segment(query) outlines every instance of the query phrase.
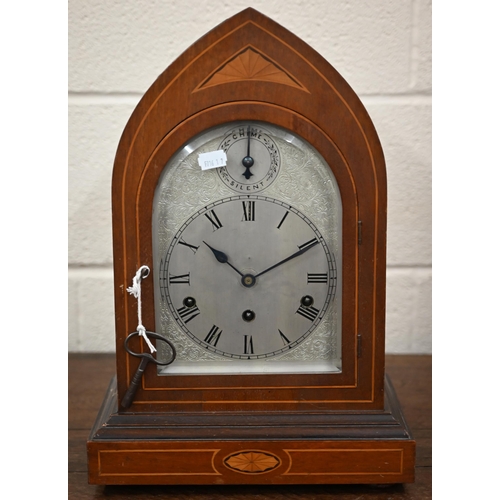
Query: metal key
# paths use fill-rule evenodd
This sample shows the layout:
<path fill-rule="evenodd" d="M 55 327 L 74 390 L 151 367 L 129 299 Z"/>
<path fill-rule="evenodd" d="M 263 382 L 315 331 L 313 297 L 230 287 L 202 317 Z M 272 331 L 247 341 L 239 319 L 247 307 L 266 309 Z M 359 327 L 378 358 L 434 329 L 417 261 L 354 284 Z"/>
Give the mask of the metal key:
<path fill-rule="evenodd" d="M 148 338 L 153 338 L 168 344 L 172 353 L 171 359 L 165 362 L 160 361 L 155 358 L 149 353 L 137 353 L 131 350 L 128 346 L 130 339 L 140 334 L 137 331 L 130 334 L 125 341 L 125 349 L 130 355 L 141 358 L 141 361 L 122 400 L 120 405 L 121 409 L 127 409 L 131 404 L 134 398 L 136 392 L 139 386 L 144 372 L 150 361 L 157 365 L 164 366 L 171 364 L 175 360 L 176 354 L 176 350 L 172 343 L 160 335 L 153 332 L 146 331 Z"/>

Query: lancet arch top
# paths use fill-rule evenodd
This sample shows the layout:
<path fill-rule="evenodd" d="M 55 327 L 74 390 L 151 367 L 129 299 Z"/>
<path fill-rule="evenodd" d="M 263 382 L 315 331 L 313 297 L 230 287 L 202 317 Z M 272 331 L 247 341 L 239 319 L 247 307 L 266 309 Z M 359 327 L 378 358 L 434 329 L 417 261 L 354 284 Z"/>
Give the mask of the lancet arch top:
<path fill-rule="evenodd" d="M 307 140 L 325 157 L 337 178 L 345 201 L 351 199 L 344 216 L 346 230 L 351 232 L 349 238 L 344 235 L 344 241 L 357 241 L 357 220 L 363 220 L 363 245 L 360 249 L 360 261 L 382 263 L 367 272 L 359 272 L 359 282 L 354 285 L 365 288 L 366 296 L 360 301 L 368 310 L 376 306 L 378 290 L 384 288 L 385 236 L 385 166 L 379 141 L 373 125 L 360 100 L 334 68 L 310 47 L 278 24 L 252 9 L 247 9 L 217 27 L 199 40 L 164 71 L 146 93 L 129 120 L 118 147 L 113 174 L 113 222 L 115 265 L 115 297 L 117 344 L 117 354 L 124 357 L 126 363 L 119 381 L 119 390 L 124 392 L 124 380 L 129 379 L 128 361 L 121 345 L 128 332 L 135 327 L 134 301 L 122 294 L 122 286 L 136 270 L 151 254 L 150 216 L 155 182 L 170 154 L 203 129 L 221 123 L 242 120 L 265 120 L 293 131 Z M 376 344 L 377 332 L 383 331 L 383 317 L 366 315 L 373 320 L 361 325 L 366 332 L 365 347 Z M 360 380 L 376 380 L 371 376 L 375 366 L 366 365 L 365 372 L 359 374 Z M 377 391 L 373 384 L 366 388 L 371 399 Z M 145 283 L 145 295 L 152 296 L 151 283 Z M 154 325 L 153 315 L 145 312 L 149 324 Z M 203 115 L 211 117 L 206 124 L 202 119 Z"/>
<path fill-rule="evenodd" d="M 152 150 L 183 120 L 213 106 L 236 101 L 266 102 L 292 111 L 310 119 L 333 139 L 351 167 L 363 177 L 368 176 L 383 189 L 386 182 L 385 164 L 379 140 L 372 122 L 359 98 L 344 79 L 322 56 L 292 33 L 252 8 L 248 8 L 222 23 L 197 41 L 164 71 L 147 91 L 128 122 L 119 145 L 115 163 L 114 175 L 118 183 L 125 171 L 138 169 L 148 161 L 143 152 Z M 347 129 L 351 130 L 349 134 L 343 133 Z"/>

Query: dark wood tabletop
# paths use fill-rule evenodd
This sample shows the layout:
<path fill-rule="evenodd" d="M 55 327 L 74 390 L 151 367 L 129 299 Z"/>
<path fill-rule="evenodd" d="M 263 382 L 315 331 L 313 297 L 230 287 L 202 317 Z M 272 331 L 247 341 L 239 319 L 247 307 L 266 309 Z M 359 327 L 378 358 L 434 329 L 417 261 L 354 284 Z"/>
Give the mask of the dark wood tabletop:
<path fill-rule="evenodd" d="M 386 360 L 386 372 L 392 380 L 406 419 L 416 442 L 416 482 L 411 484 L 383 486 L 343 485 L 261 486 L 90 486 L 87 481 L 87 465 L 86 442 L 109 383 L 115 371 L 115 356 L 108 354 L 73 354 L 69 355 L 68 374 L 68 417 L 69 462 L 68 467 L 68 499 L 107 499 L 112 498 L 144 500 L 163 497 L 174 499 L 206 500 L 227 499 L 243 500 L 250 499 L 288 499 L 292 500 L 309 499 L 320 500 L 334 498 L 349 500 L 372 499 L 385 499 L 398 500 L 403 499 L 424 500 L 432 498 L 432 441 L 431 436 L 432 418 L 432 357 L 423 355 L 387 355 Z"/>

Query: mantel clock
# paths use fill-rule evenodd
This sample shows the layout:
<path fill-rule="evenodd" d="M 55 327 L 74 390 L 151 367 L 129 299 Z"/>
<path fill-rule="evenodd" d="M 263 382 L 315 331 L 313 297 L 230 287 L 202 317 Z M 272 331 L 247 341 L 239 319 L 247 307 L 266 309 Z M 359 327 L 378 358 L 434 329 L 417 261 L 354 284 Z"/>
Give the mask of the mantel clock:
<path fill-rule="evenodd" d="M 392 483 L 413 481 L 415 446 L 389 380 L 384 375 L 386 239 L 386 174 L 382 150 L 372 122 L 358 97 L 332 66 L 296 36 L 253 9 L 246 9 L 203 36 L 159 76 L 135 109 L 123 133 L 116 155 L 112 184 L 117 375 L 112 380 L 88 442 L 89 482 L 96 484 L 219 484 Z"/>

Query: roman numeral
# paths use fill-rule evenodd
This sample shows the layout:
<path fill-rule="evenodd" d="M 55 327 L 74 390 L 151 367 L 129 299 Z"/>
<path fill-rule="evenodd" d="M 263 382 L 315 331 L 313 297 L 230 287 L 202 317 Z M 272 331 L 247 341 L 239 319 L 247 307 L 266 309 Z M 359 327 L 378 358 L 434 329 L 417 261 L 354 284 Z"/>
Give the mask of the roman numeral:
<path fill-rule="evenodd" d="M 199 246 L 196 246 L 188 243 L 181 238 L 178 243 L 178 244 L 183 245 L 189 248 L 195 253 L 199 248 Z"/>
<path fill-rule="evenodd" d="M 309 284 L 313 284 L 317 283 L 322 284 L 326 284 L 327 282 L 327 273 L 307 273 L 307 283 Z"/>
<path fill-rule="evenodd" d="M 307 319 L 311 321 L 314 321 L 317 317 L 320 311 L 314 307 L 313 306 L 305 307 L 302 305 L 300 305 L 299 309 L 295 312 Z"/>
<path fill-rule="evenodd" d="M 280 229 L 283 223 L 287 217 L 289 213 L 289 211 L 287 211 L 281 220 L 278 226 L 277 225 L 277 229 Z"/>
<path fill-rule="evenodd" d="M 289 344 L 290 344 L 290 340 L 280 331 L 282 330 L 278 330 L 282 341 L 285 346 Z"/>
<path fill-rule="evenodd" d="M 221 228 L 222 224 L 213 209 L 212 211 L 211 209 L 210 214 L 206 213 L 204 214 L 211 223 L 213 228 L 213 232 Z"/>
<path fill-rule="evenodd" d="M 190 285 L 190 273 L 186 273 L 188 274 L 176 275 L 169 274 L 169 283 L 172 284 L 186 284 Z"/>
<path fill-rule="evenodd" d="M 320 242 L 316 239 L 318 238 L 314 238 L 303 244 L 298 246 L 299 249 L 302 250 L 306 250 L 311 247 L 314 246 Z"/>
<path fill-rule="evenodd" d="M 166 277 L 167 275 L 167 269 L 163 260 L 164 259 L 161 259 L 160 266 L 160 273 L 159 277 L 160 285 L 160 289 L 161 297 L 162 301 L 165 300 L 166 295 L 167 281 Z"/>
<path fill-rule="evenodd" d="M 184 322 L 185 323 L 187 323 L 193 319 L 201 313 L 197 306 L 193 307 L 190 307 L 184 306 L 178 309 L 177 310 L 177 311 L 179 315 Z"/>
<path fill-rule="evenodd" d="M 203 341 L 214 346 L 216 346 L 220 338 L 222 331 L 218 327 L 214 325 L 209 332 Z"/>
<path fill-rule="evenodd" d="M 242 201 L 243 209 L 243 217 L 242 221 L 255 221 L 255 201 Z"/>
<path fill-rule="evenodd" d="M 254 354 L 254 352 L 253 341 L 252 336 L 244 335 L 244 354 Z"/>

